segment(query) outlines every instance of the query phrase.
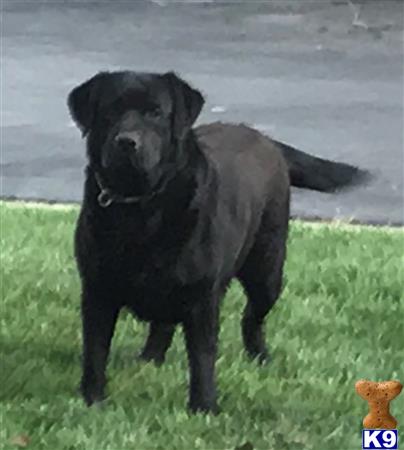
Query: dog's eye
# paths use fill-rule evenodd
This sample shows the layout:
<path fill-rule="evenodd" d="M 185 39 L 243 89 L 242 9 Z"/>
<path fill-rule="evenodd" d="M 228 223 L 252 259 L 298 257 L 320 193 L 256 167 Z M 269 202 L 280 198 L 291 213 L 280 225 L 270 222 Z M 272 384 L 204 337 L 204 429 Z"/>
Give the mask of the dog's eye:
<path fill-rule="evenodd" d="M 155 119 L 161 117 L 162 113 L 162 112 L 159 107 L 158 109 L 157 107 L 152 109 L 151 109 L 147 111 L 146 112 L 145 114 L 147 118 Z"/>

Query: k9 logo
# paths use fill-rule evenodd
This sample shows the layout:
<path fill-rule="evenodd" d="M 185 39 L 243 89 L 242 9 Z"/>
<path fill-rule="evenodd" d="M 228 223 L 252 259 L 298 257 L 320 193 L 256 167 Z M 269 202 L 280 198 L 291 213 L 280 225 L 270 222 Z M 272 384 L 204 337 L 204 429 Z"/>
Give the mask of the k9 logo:
<path fill-rule="evenodd" d="M 375 429 L 371 430 L 365 429 L 362 432 L 362 449 L 398 449 L 398 437 L 397 430 L 381 430 Z"/>

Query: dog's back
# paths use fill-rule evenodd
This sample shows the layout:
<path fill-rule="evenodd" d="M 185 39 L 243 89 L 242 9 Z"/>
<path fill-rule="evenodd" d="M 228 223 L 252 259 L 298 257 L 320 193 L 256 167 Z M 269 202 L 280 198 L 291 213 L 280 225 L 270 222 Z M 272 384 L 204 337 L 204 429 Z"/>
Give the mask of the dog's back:
<path fill-rule="evenodd" d="M 195 130 L 195 135 L 198 141 L 200 148 L 220 173 L 222 187 L 237 197 L 233 200 L 237 203 L 247 195 L 251 197 L 250 201 L 265 202 L 275 195 L 279 198 L 286 194 L 289 188 L 288 168 L 282 155 L 272 141 L 258 131 L 243 124 L 226 124 L 219 122 L 199 126 Z"/>
<path fill-rule="evenodd" d="M 255 180 L 264 178 L 270 181 L 275 174 L 284 171 L 289 175 L 290 184 L 297 187 L 315 190 L 323 192 L 333 192 L 369 182 L 372 177 L 369 172 L 348 164 L 333 161 L 317 157 L 304 152 L 293 147 L 265 136 L 257 130 L 242 124 L 236 125 L 216 122 L 211 124 L 199 126 L 195 129 L 198 139 L 202 144 L 206 154 L 221 165 L 226 164 L 229 160 L 236 161 L 240 169 L 244 168 L 244 173 L 248 172 Z"/>
<path fill-rule="evenodd" d="M 262 134 L 258 131 L 244 124 L 237 124 L 214 122 L 215 123 L 201 125 L 195 128 L 195 134 L 202 150 L 209 158 L 214 160 L 219 165 L 234 163 L 244 165 L 244 171 L 253 170 L 247 174 L 253 177 L 262 173 L 265 179 L 268 179 L 268 170 L 279 170 L 279 168 L 287 170 L 287 166 L 283 164 L 283 158 L 278 149 L 270 139 Z"/>

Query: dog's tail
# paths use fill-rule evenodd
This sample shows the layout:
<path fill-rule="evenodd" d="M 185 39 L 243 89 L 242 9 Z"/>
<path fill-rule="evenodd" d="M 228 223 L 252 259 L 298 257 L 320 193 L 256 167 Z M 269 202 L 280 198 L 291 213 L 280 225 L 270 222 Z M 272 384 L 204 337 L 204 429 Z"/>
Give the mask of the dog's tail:
<path fill-rule="evenodd" d="M 292 186 L 325 192 L 334 192 L 349 187 L 365 184 L 371 179 L 371 173 L 348 164 L 331 161 L 313 156 L 278 141 L 274 141 L 286 160 L 289 170 L 289 174 Z"/>

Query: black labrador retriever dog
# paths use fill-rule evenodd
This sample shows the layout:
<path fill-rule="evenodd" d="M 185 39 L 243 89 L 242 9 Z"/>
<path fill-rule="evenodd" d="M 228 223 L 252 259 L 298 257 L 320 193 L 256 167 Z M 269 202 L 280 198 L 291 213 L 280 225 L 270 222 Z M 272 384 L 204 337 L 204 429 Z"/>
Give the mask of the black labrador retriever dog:
<path fill-rule="evenodd" d="M 157 74 L 123 71 L 99 73 L 70 92 L 68 102 L 71 116 L 86 138 L 88 161 L 83 200 L 75 235 L 75 252 L 82 285 L 83 363 L 81 391 L 88 406 L 103 399 L 106 381 L 105 372 L 110 345 L 119 311 L 126 306 L 138 319 L 149 322 L 149 334 L 141 355 L 144 360 L 162 363 L 178 323 L 183 326 L 190 370 L 189 406 L 192 411 L 216 412 L 215 362 L 217 349 L 219 304 L 232 278 L 237 278 L 245 290 L 247 301 L 241 324 L 243 341 L 247 354 L 263 363 L 268 358 L 263 329 L 264 319 L 280 295 L 288 229 L 290 185 L 331 193 L 344 186 L 356 184 L 365 178 L 366 172 L 351 166 L 314 157 L 265 136 L 248 126 L 217 123 L 192 128 L 205 102 L 202 94 L 173 73 Z"/>

